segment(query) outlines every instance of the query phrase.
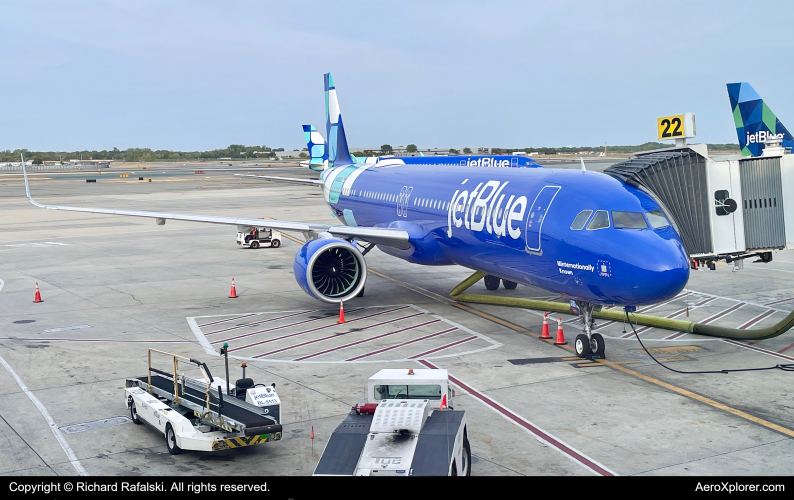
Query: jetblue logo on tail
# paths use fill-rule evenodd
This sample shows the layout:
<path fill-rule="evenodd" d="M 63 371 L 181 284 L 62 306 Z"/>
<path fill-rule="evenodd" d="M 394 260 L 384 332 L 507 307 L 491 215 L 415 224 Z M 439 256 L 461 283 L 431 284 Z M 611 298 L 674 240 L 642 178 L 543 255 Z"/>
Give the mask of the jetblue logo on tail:
<path fill-rule="evenodd" d="M 741 151 L 743 156 L 760 156 L 764 149 L 766 141 L 773 138 L 781 140 L 783 147 L 794 148 L 794 139 L 781 122 L 756 92 L 748 82 L 727 84 L 731 108 Z"/>

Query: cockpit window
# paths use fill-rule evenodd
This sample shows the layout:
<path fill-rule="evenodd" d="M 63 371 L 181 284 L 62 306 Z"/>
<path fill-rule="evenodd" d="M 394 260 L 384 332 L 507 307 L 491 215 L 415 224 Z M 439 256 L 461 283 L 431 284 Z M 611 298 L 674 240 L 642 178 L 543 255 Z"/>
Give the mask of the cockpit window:
<path fill-rule="evenodd" d="M 598 229 L 607 228 L 610 226 L 609 215 L 607 211 L 599 210 L 595 214 L 588 225 L 586 230 L 594 230 Z"/>
<path fill-rule="evenodd" d="M 612 211 L 613 226 L 617 229 L 647 229 L 648 226 L 642 214 L 643 213 L 635 212 Z"/>
<path fill-rule="evenodd" d="M 659 229 L 664 228 L 670 226 L 669 222 L 661 210 L 657 209 L 646 213 L 646 215 L 651 226 L 655 229 Z"/>
<path fill-rule="evenodd" d="M 579 230 L 583 229 L 586 223 L 593 211 L 591 210 L 582 210 L 576 217 L 571 225 L 570 229 L 575 230 Z"/>

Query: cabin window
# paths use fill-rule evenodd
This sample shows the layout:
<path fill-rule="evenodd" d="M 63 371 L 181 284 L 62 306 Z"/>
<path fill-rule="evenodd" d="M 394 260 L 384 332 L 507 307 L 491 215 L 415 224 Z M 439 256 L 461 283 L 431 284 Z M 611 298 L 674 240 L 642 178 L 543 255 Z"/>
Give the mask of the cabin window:
<path fill-rule="evenodd" d="M 612 220 L 614 228 L 619 229 L 647 229 L 648 226 L 642 214 L 638 212 L 612 211 Z"/>
<path fill-rule="evenodd" d="M 665 228 L 671 225 L 661 210 L 657 209 L 649 212 L 646 212 L 646 216 L 652 228 L 657 229 Z"/>
<path fill-rule="evenodd" d="M 591 210 L 582 210 L 576 217 L 569 229 L 575 230 L 579 230 L 583 229 L 586 223 L 593 211 Z"/>
<path fill-rule="evenodd" d="M 609 215 L 607 211 L 599 210 L 595 214 L 588 225 L 586 230 L 594 230 L 606 228 L 610 227 Z"/>

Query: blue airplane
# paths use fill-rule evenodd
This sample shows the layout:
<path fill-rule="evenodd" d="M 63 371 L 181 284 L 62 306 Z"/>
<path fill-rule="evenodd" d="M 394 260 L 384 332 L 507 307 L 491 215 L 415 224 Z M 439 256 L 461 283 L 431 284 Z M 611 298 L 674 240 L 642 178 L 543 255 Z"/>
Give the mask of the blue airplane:
<path fill-rule="evenodd" d="M 483 272 L 512 289 L 518 283 L 539 287 L 571 298 L 583 320 L 584 332 L 574 342 L 577 354 L 583 358 L 592 353 L 604 356 L 604 337 L 592 331 L 592 312 L 603 306 L 637 306 L 671 299 L 685 286 L 689 277 L 689 261 L 681 240 L 658 204 L 648 194 L 608 175 L 592 171 L 541 168 L 495 168 L 481 165 L 437 164 L 430 168 L 423 164 L 357 163 L 351 159 L 331 74 L 325 74 L 325 92 L 330 111 L 327 124 L 329 164 L 318 179 L 253 177 L 321 187 L 327 204 L 341 223 L 333 225 L 286 221 L 267 221 L 268 227 L 281 231 L 302 233 L 307 241 L 296 254 L 293 266 L 296 281 L 308 295 L 330 304 L 352 299 L 363 292 L 367 275 L 366 253 L 376 246 L 387 254 L 418 265 L 458 265 Z M 31 198 L 25 172 L 27 196 L 34 205 L 48 209 L 157 218 L 160 225 L 168 219 L 246 226 L 262 226 L 263 220 L 256 219 L 97 208 L 42 205 Z"/>
<path fill-rule="evenodd" d="M 781 141 L 781 145 L 786 148 L 794 148 L 794 138 L 749 83 L 745 82 L 727 84 L 730 103 L 741 151 L 743 156 L 761 156 L 767 140 L 775 138 Z"/>

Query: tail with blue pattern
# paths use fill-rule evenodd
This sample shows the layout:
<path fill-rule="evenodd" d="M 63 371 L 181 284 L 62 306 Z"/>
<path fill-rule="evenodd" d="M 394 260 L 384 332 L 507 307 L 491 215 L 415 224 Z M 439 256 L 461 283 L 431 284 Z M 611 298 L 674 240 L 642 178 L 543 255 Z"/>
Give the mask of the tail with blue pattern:
<path fill-rule="evenodd" d="M 730 102 L 740 147 L 743 156 L 760 156 L 764 149 L 766 140 L 772 136 L 777 136 L 782 142 L 782 146 L 788 148 L 794 147 L 794 138 L 756 92 L 747 82 L 727 84 Z"/>
<path fill-rule="evenodd" d="M 342 119 L 340 111 L 335 87 L 331 73 L 325 73 L 324 78 L 326 113 L 326 121 L 328 166 L 330 167 L 351 164 L 355 162 L 349 151 Z"/>
<path fill-rule="evenodd" d="M 328 167 L 328 159 L 327 144 L 325 140 L 313 125 L 303 125 L 304 134 L 310 158 L 309 163 L 309 168 L 316 171 L 321 171 Z"/>

